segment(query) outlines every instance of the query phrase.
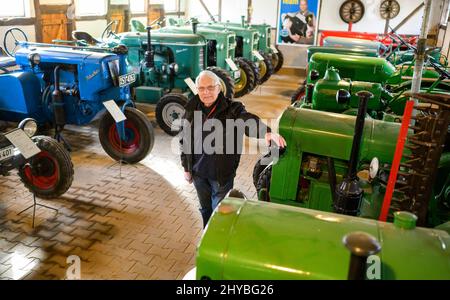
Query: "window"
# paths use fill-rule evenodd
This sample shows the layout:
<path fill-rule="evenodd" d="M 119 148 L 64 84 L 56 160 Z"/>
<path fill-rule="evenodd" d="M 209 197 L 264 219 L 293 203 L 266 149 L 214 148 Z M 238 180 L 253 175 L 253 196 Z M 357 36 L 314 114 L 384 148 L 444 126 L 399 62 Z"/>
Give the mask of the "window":
<path fill-rule="evenodd" d="M 88 0 L 76 0 L 76 15 L 79 16 L 93 16 L 91 15 L 99 16 L 106 15 L 107 11 L 107 1 L 105 0 L 94 0 L 96 1 Z"/>
<path fill-rule="evenodd" d="M 145 0 L 130 0 L 130 11 L 133 13 L 145 13 Z"/>
<path fill-rule="evenodd" d="M 2 5 L 2 6 L 0 10 L 0 17 L 25 17 L 26 13 L 25 12 L 25 5 L 24 0 L 9 0 L 8 5 Z"/>
<path fill-rule="evenodd" d="M 178 0 L 164 0 L 164 10 L 167 12 L 177 12 L 178 10 Z"/>

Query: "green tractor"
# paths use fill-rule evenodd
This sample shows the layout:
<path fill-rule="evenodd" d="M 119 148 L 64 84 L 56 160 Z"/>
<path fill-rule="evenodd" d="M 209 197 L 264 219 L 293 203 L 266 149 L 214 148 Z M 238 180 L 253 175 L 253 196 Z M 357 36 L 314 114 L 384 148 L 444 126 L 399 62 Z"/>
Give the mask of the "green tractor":
<path fill-rule="evenodd" d="M 341 52 L 345 50 L 340 49 L 341 54 L 330 53 L 326 52 L 316 52 L 311 55 L 307 68 L 307 77 L 305 81 L 294 93 L 291 98 L 292 103 L 305 97 L 307 90 L 307 86 L 315 83 L 323 78 L 330 67 L 334 67 L 338 70 L 341 77 L 350 80 L 365 82 L 379 83 L 388 92 L 392 94 L 391 98 L 400 99 L 403 93 L 411 88 L 414 67 L 412 63 L 408 63 L 402 64 L 396 67 L 385 59 L 380 57 L 372 57 L 355 54 L 351 55 L 347 55 Z M 447 76 L 449 73 L 446 68 L 438 64 L 431 59 L 428 59 L 427 66 L 423 71 L 422 86 L 430 91 L 446 93 L 450 92 L 450 82 Z"/>
<path fill-rule="evenodd" d="M 244 28 L 255 29 L 258 31 L 259 35 L 258 50 L 270 56 L 272 60 L 273 72 L 274 73 L 278 72 L 281 68 L 284 62 L 284 57 L 281 51 L 277 47 L 272 44 L 272 33 L 271 26 L 267 24 L 248 24 L 245 20 L 245 15 L 240 18 L 242 19 L 241 23 L 233 23 L 229 22 L 223 23 L 219 23 L 222 24 L 236 26 L 240 26 Z"/>
<path fill-rule="evenodd" d="M 337 113 L 316 110 L 296 102 L 282 114 L 279 124 L 279 131 L 286 139 L 288 147 L 277 160 L 273 160 L 270 152 L 261 158 L 255 166 L 253 176 L 258 195 L 261 200 L 331 212 L 335 210 L 336 199 L 333 192 L 339 182 L 343 182 L 349 173 L 353 173 L 359 180 L 358 184 L 365 193 L 356 209 L 355 215 L 374 219 L 378 219 L 383 200 L 401 124 L 395 122 L 370 118 L 370 111 L 379 111 L 385 105 L 379 97 L 372 97 L 368 101 L 361 116 L 360 94 L 365 92 L 364 88 L 375 93 L 380 93 L 379 85 L 370 90 L 370 83 L 356 87 L 352 93 L 360 89 L 356 97 L 343 88 L 336 90 L 321 90 L 318 96 L 322 96 L 326 93 L 334 93 L 334 104 L 328 101 L 317 105 L 326 106 L 327 110 L 333 110 Z M 450 136 L 449 132 L 450 114 L 450 100 L 449 95 L 426 94 L 430 100 L 422 100 L 419 105 L 414 127 L 409 131 L 408 144 L 405 149 L 396 191 L 392 200 L 391 213 L 401 210 L 406 210 L 418 214 L 420 225 L 435 226 L 450 220 Z M 355 108 L 357 108 L 358 120 L 364 124 L 359 133 L 354 130 L 355 118 Z M 361 140 L 360 149 L 354 153 L 353 144 L 355 139 Z M 438 102 L 432 97 L 442 97 L 446 102 Z M 324 101 L 324 97 L 315 101 Z"/>
<path fill-rule="evenodd" d="M 249 62 L 253 62 L 253 69 L 257 78 L 257 82 L 261 84 L 267 81 L 274 72 L 274 68 L 272 62 L 272 57 L 262 51 L 259 50 L 259 39 L 260 39 L 258 30 L 252 28 L 248 28 L 240 26 L 235 26 L 225 23 L 225 24 L 209 22 L 210 23 L 200 23 L 198 28 L 203 27 L 219 30 L 224 30 L 226 29 L 235 32 L 236 36 L 236 42 L 235 57 L 241 57 Z"/>
<path fill-rule="evenodd" d="M 169 26 L 160 28 L 157 32 L 189 34 L 198 34 L 204 37 L 207 41 L 207 66 L 211 69 L 218 67 L 225 70 L 229 73 L 233 75 L 234 83 L 234 97 L 237 98 L 241 97 L 252 91 L 256 85 L 255 76 L 251 66 L 248 62 L 241 58 L 235 58 L 236 36 L 234 32 L 227 30 L 216 30 L 202 27 L 198 28 L 196 20 L 191 20 L 193 26 L 176 24 L 175 26 Z M 138 28 L 138 26 L 132 26 L 133 28 Z"/>
<path fill-rule="evenodd" d="M 449 231 L 415 227 L 415 215 L 404 212 L 396 213 L 393 224 L 338 214 L 244 199 L 230 196 L 222 201 L 214 212 L 207 226 L 197 249 L 196 264 L 196 280 L 358 280 L 362 279 L 375 280 L 450 280 L 450 238 Z M 260 293 L 272 294 L 271 285 L 259 288 Z"/>
<path fill-rule="evenodd" d="M 403 160 L 390 210 L 393 224 L 356 217 L 377 218 L 386 184 L 389 166 L 401 124 L 376 120 L 366 117 L 367 108 L 376 100 L 369 91 L 360 91 L 357 117 L 302 108 L 293 106 L 287 109 L 280 120 L 280 133 L 287 138 L 288 147 L 275 164 L 266 167 L 258 182 L 263 188 L 259 190 L 259 196 L 274 203 L 248 201 L 239 191 L 231 191 L 214 212 L 203 235 L 197 251 L 196 278 L 221 280 L 326 279 L 376 280 L 409 279 L 450 279 L 450 221 L 450 170 L 449 141 L 446 137 L 450 122 L 450 95 L 414 94 L 421 100 Z M 429 226 L 440 225 L 432 229 L 416 227 L 416 223 Z M 336 94 L 338 98 L 349 95 Z"/>
<path fill-rule="evenodd" d="M 226 71 L 217 67 L 206 67 L 207 44 L 205 39 L 197 34 L 181 34 L 157 32 L 152 32 L 149 26 L 147 33 L 131 32 L 116 34 L 112 31 L 112 22 L 106 28 L 102 37 L 102 42 L 95 39 L 85 32 L 75 31 L 72 35 L 78 44 L 87 44 L 99 47 L 112 47 L 123 45 L 129 50 L 127 60 L 129 71 L 137 74 L 137 79 L 133 87 L 133 94 L 136 102 L 151 104 L 156 104 L 156 118 L 159 126 L 168 134 L 175 135 L 179 132 L 181 118 L 184 113 L 184 106 L 190 97 L 197 92 L 193 81 L 202 70 L 208 69 L 215 73 L 221 79 L 223 92 L 225 96 L 233 98 L 234 92 L 234 81 Z"/>

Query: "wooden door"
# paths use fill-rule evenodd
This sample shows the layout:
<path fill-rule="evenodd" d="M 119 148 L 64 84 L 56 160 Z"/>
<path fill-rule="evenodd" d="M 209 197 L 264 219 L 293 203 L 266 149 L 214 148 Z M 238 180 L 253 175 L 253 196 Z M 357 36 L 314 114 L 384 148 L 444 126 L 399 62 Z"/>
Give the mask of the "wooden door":
<path fill-rule="evenodd" d="M 116 26 L 113 26 L 112 29 L 115 33 L 119 33 L 124 32 L 126 28 L 125 29 L 126 16 L 125 12 L 123 10 L 119 10 L 113 9 L 110 16 L 110 21 L 117 21 Z"/>
<path fill-rule="evenodd" d="M 164 10 L 163 5 L 151 5 L 148 10 L 148 17 L 147 15 L 148 20 L 148 24 L 152 24 L 154 21 L 159 20 L 163 20 L 164 16 Z"/>
<path fill-rule="evenodd" d="M 68 22 L 66 14 L 62 13 L 51 13 L 47 14 L 41 14 L 42 41 L 44 43 L 51 43 L 55 40 L 68 40 L 68 29 L 67 31 Z"/>

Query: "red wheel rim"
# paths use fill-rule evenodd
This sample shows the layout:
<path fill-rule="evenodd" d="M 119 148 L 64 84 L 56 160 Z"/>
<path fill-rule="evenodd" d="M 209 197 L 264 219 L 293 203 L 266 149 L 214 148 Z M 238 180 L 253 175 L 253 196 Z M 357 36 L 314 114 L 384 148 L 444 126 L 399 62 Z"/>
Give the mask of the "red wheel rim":
<path fill-rule="evenodd" d="M 297 101 L 302 99 L 305 95 L 305 92 L 304 91 L 300 93 L 299 94 L 295 100 Z"/>
<path fill-rule="evenodd" d="M 127 120 L 124 125 L 125 133 L 125 140 L 120 140 L 118 133 L 117 128 L 115 123 L 110 126 L 108 134 L 108 138 L 111 145 L 116 151 L 121 152 L 125 154 L 131 154 L 138 150 L 140 143 L 140 134 L 135 124 Z"/>
<path fill-rule="evenodd" d="M 34 157 L 31 162 L 34 172 L 28 163 L 24 169 L 24 173 L 27 181 L 33 186 L 41 190 L 49 190 L 54 188 L 57 184 L 59 180 L 59 169 L 58 164 L 55 158 L 50 155 L 47 151 L 42 151 Z"/>

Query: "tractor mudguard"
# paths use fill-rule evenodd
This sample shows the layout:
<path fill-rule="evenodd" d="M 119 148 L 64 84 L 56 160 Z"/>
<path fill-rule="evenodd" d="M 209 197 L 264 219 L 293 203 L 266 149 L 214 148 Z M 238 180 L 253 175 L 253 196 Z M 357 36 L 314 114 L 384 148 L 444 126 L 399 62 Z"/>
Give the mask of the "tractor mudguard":
<path fill-rule="evenodd" d="M 3 120 L 14 121 L 28 117 L 33 117 L 39 122 L 43 121 L 39 116 L 39 105 L 41 102 L 41 86 L 38 77 L 29 72 L 15 72 L 2 75 L 0 75 L 0 114 Z"/>

